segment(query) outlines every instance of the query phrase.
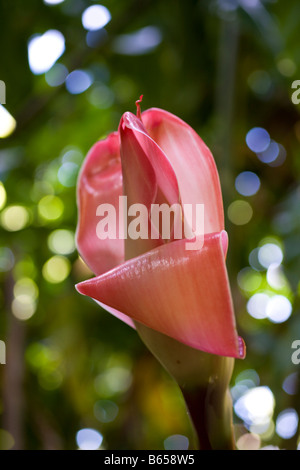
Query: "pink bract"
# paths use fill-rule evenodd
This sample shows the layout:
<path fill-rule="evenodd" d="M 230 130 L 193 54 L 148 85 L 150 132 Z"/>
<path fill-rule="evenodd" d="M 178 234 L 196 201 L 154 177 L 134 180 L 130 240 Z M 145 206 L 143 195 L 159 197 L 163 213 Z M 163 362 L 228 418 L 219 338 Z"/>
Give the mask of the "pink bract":
<path fill-rule="evenodd" d="M 113 314 L 132 326 L 137 321 L 196 349 L 219 355 L 241 358 L 245 355 L 244 341 L 238 336 L 225 260 L 229 238 L 224 230 L 223 205 L 218 172 L 211 152 L 193 129 L 179 118 L 161 109 L 153 108 L 141 113 L 141 119 L 128 111 L 122 116 L 118 132 L 95 144 L 87 156 L 81 171 L 78 183 L 78 197 L 79 217 L 76 237 L 78 250 L 83 259 L 97 276 L 75 286 L 79 292 L 93 298 Z M 101 204 L 110 203 L 118 210 L 119 197 L 123 194 L 127 196 L 128 205 L 139 203 L 149 207 L 154 203 L 191 205 L 204 204 L 204 242 L 201 249 L 186 250 L 186 240 L 171 240 L 167 242 L 160 237 L 156 239 L 97 239 L 96 228 L 99 219 L 96 215 L 96 209 Z"/>

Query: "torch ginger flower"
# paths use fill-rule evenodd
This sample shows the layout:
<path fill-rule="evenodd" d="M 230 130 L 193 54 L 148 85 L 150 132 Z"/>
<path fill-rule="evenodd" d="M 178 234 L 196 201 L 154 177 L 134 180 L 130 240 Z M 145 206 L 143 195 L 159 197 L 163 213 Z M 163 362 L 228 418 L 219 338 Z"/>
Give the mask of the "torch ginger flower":
<path fill-rule="evenodd" d="M 137 322 L 161 333 L 195 349 L 221 356 L 244 358 L 245 352 L 243 340 L 237 336 L 233 306 L 225 262 L 228 240 L 224 227 L 223 203 L 217 169 L 211 152 L 192 128 L 176 116 L 162 109 L 152 108 L 140 113 L 139 102 L 137 116 L 127 112 L 122 116 L 118 131 L 95 144 L 87 155 L 79 177 L 78 186 L 79 221 L 76 234 L 78 250 L 82 258 L 97 276 L 75 286 L 79 292 L 96 300 L 106 309 L 133 327 Z M 105 204 L 111 204 L 116 210 L 116 229 L 123 228 L 123 214 L 119 213 L 119 198 L 126 194 L 129 208 L 141 203 L 149 209 L 152 203 L 180 204 L 183 210 L 186 204 L 195 207 L 200 204 L 204 205 L 204 235 L 200 244 L 193 249 L 187 249 L 187 245 L 201 238 L 197 232 L 195 240 L 177 239 L 164 240 L 160 235 L 155 238 L 111 238 L 101 239 L 97 236 L 98 208 Z M 153 229 L 150 216 L 147 220 L 149 229 Z"/>

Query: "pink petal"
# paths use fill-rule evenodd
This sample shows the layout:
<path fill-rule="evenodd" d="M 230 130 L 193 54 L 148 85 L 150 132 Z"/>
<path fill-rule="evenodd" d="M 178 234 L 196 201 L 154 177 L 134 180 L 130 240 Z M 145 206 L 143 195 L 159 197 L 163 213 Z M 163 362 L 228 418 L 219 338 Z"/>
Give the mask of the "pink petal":
<path fill-rule="evenodd" d="M 129 150 L 135 151 L 135 159 L 139 161 L 141 165 L 146 165 L 146 158 L 153 169 L 157 181 L 157 185 L 164 194 L 169 203 L 172 204 L 179 201 L 179 191 L 177 179 L 171 164 L 165 154 L 153 139 L 149 136 L 142 123 L 136 116 L 127 111 L 122 117 L 119 128 L 121 141 L 121 153 L 123 173 L 130 157 L 125 146 L 129 146 Z M 144 178 L 148 178 L 148 168 L 145 168 Z M 131 175 L 132 182 L 137 183 L 134 179 L 134 175 Z M 144 202 L 140 198 L 138 202 Z"/>
<path fill-rule="evenodd" d="M 102 308 L 106 310 L 111 314 L 117 318 L 122 321 L 126 324 L 134 329 L 136 329 L 135 325 L 131 318 L 119 311 L 102 303 L 98 301 L 96 301 Z"/>
<path fill-rule="evenodd" d="M 153 108 L 142 112 L 142 120 L 145 127 L 150 136 L 159 146 L 167 156 L 171 163 L 176 175 L 183 204 L 204 204 L 205 218 L 205 233 L 219 232 L 224 229 L 224 219 L 222 197 L 218 174 L 214 159 L 209 149 L 195 131 L 187 124 L 176 116 L 166 111 L 157 108 Z"/>
<path fill-rule="evenodd" d="M 100 240 L 97 235 L 96 231 L 97 225 L 100 219 L 96 214 L 97 207 L 101 204 L 109 203 L 115 207 L 117 216 L 117 231 L 119 230 L 118 215 L 119 198 L 122 194 L 122 177 L 119 144 L 119 137 L 117 133 L 113 133 L 104 140 L 97 142 L 92 148 L 88 154 L 79 176 L 77 198 L 79 217 L 76 234 L 76 238 L 78 250 L 81 256 L 93 272 L 97 274 L 101 274 L 105 272 L 124 261 L 124 240 L 116 239 L 110 239 Z"/>
<path fill-rule="evenodd" d="M 125 243 L 127 259 L 133 257 L 137 256 L 158 246 L 163 243 L 163 240 L 151 238 L 151 222 L 149 217 L 151 204 L 158 203 L 167 202 L 168 204 L 179 203 L 180 199 L 178 185 L 176 177 L 172 167 L 165 155 L 159 147 L 148 135 L 139 119 L 131 113 L 127 112 L 122 116 L 119 128 L 121 147 L 121 155 L 124 193 L 127 197 L 128 208 L 134 204 L 143 204 L 147 209 L 147 215 L 148 237 L 133 240 L 129 237 Z"/>
<path fill-rule="evenodd" d="M 228 242 L 229 244 L 228 235 L 227 233 L 224 229 L 221 233 L 221 237 L 222 247 L 224 255 L 225 260 L 226 259 L 228 248 Z"/>
<path fill-rule="evenodd" d="M 185 245 L 187 240 L 179 240 L 159 247 L 136 258 L 131 260 L 103 275 L 83 282 L 76 286 L 78 291 L 114 308 L 149 327 L 169 336 L 196 349 L 215 354 L 240 358 L 244 356 L 243 342 L 237 335 L 232 302 L 226 270 L 221 233 L 206 234 L 203 249 L 195 251 L 187 251 Z"/>

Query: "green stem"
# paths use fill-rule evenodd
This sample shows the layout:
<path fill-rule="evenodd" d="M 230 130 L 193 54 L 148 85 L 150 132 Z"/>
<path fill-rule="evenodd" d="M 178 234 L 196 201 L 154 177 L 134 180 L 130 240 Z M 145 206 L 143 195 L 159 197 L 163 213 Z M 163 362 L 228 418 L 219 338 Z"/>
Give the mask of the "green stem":
<path fill-rule="evenodd" d="M 229 390 L 229 386 L 235 359 L 201 352 L 190 347 L 136 322 L 137 330 L 141 338 L 148 348 L 176 381 L 182 391 L 198 442 L 198 448 L 202 450 L 222 449 L 231 450 L 235 449 L 233 434 L 232 413 L 232 404 Z"/>
<path fill-rule="evenodd" d="M 215 449 L 230 450 L 235 450 L 235 444 L 233 436 L 232 415 L 232 407 L 231 398 L 227 389 L 225 394 L 221 393 L 217 384 L 207 384 L 207 387 L 200 387 L 192 390 L 182 389 L 182 391 L 198 442 L 198 448 L 202 450 L 211 450 Z"/>

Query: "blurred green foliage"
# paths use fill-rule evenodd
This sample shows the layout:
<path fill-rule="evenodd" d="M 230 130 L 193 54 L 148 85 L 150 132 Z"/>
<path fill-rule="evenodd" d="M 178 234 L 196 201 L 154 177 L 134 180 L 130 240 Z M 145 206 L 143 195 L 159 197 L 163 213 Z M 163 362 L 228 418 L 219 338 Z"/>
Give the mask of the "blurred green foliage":
<path fill-rule="evenodd" d="M 56 5 L 37 0 L 0 0 L 1 79 L 6 83 L 6 108 L 16 120 L 18 126 L 10 136 L 0 139 L 0 268 L 1 294 L 0 339 L 6 342 L 6 365 L 0 365 L 1 383 L 1 416 L 0 447 L 32 449 L 76 449 L 76 432 L 84 428 L 96 428 L 103 436 L 103 449 L 163 449 L 165 439 L 176 434 L 192 437 L 182 398 L 175 384 L 143 346 L 136 333 L 75 291 L 74 284 L 93 275 L 79 259 L 74 244 L 77 217 L 76 198 L 76 177 L 85 155 L 94 142 L 116 129 L 122 113 L 135 108 L 134 101 L 143 93 L 143 109 L 154 106 L 173 112 L 194 127 L 214 153 L 223 189 L 226 223 L 230 241 L 228 266 L 239 331 L 247 343 L 247 359 L 236 362 L 232 385 L 270 387 L 276 403 L 266 431 L 256 430 L 253 440 L 239 446 L 275 445 L 284 448 L 296 448 L 299 430 L 286 440 L 276 433 L 275 425 L 278 414 L 291 407 L 300 413 L 299 365 L 291 363 L 292 342 L 300 337 L 299 295 L 300 259 L 300 195 L 299 178 L 300 108 L 291 102 L 292 81 L 300 78 L 299 22 L 300 6 L 299 1 L 193 0 L 128 0 L 103 2 L 113 17 L 104 30 L 92 33 L 83 28 L 80 15 L 94 2 L 87 0 L 66 0 Z M 71 94 L 63 84 L 51 86 L 58 76 L 58 68 L 43 74 L 33 74 L 28 64 L 28 40 L 53 29 L 60 31 L 65 37 L 65 53 L 57 60 L 70 72 L 80 68 L 88 73 L 92 83 L 84 92 Z M 246 309 L 248 300 L 257 293 L 285 297 L 293 307 L 288 320 L 277 322 L 252 317 Z M 266 164 L 246 146 L 245 136 L 253 127 L 263 127 L 281 147 L 281 159 Z M 267 243 L 279 246 L 283 253 L 280 280 L 256 260 L 257 248 Z M 255 172 L 260 178 L 260 188 L 255 195 L 243 196 L 235 189 L 235 178 L 243 171 Z M 148 36 L 135 38 L 134 48 L 120 49 L 130 34 L 151 26 Z M 237 205 L 231 206 L 238 199 L 250 204 L 250 218 L 244 225 Z M 235 413 L 237 438 L 251 431 Z M 281 388 L 289 375 L 295 386 Z M 258 379 L 251 383 L 254 370 Z"/>

